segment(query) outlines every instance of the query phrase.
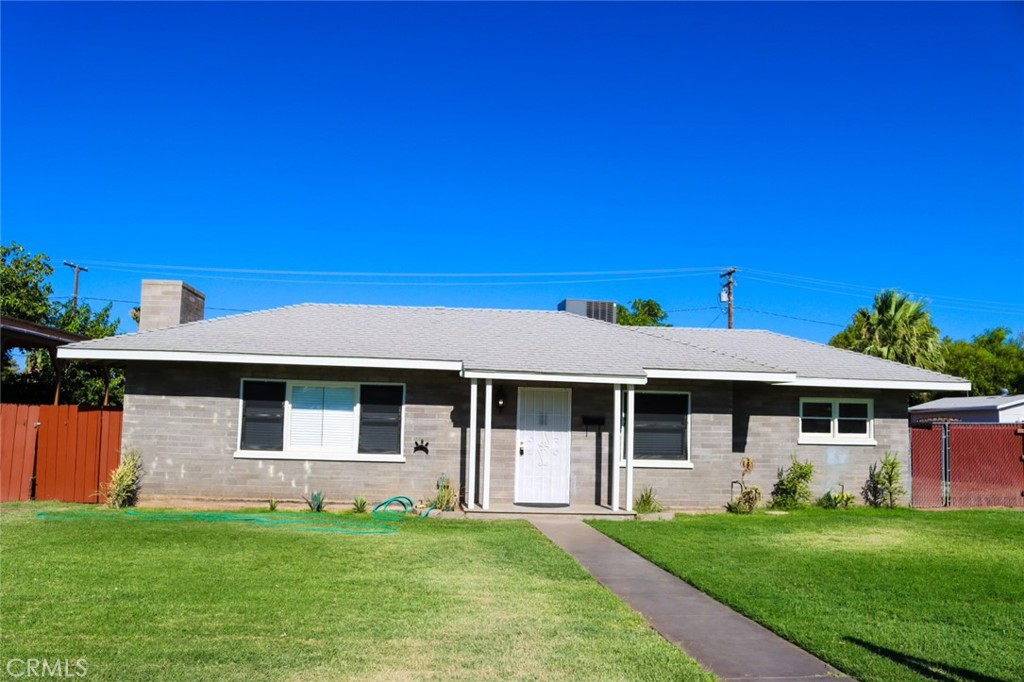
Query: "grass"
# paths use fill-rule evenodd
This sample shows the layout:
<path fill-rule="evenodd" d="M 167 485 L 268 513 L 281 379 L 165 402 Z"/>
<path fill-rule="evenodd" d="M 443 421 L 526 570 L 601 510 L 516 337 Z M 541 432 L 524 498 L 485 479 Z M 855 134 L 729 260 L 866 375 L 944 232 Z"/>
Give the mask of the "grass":
<path fill-rule="evenodd" d="M 863 682 L 1016 682 L 1024 679 L 1024 514 L 1012 511 L 964 511 L 933 513 L 908 510 L 883 511 L 864 509 L 840 511 L 808 510 L 788 514 L 678 516 L 673 522 L 590 522 L 600 531 Z"/>
<path fill-rule="evenodd" d="M 0 507 L 2 558 L 0 590 L 0 647 L 3 659 L 87 659 L 88 679 L 105 680 L 480 680 L 711 680 L 711 676 L 669 643 L 526 522 L 403 521 L 392 535 L 354 535 L 302 531 L 290 526 L 197 521 L 153 522 L 148 510 L 134 516 L 82 506 L 24 503 Z M 331 521 L 359 524 L 360 516 L 263 511 L 264 515 L 321 524 Z M 41 520 L 36 513 L 71 511 L 71 520 Z"/>

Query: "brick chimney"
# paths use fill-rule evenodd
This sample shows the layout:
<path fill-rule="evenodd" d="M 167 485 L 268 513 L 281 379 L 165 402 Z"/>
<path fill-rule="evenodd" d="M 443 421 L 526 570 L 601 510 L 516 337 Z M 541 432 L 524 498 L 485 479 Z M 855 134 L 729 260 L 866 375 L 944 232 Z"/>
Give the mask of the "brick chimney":
<path fill-rule="evenodd" d="M 169 327 L 204 319 L 205 307 L 205 295 L 185 282 L 169 280 L 142 280 L 142 287 L 139 331 Z"/>

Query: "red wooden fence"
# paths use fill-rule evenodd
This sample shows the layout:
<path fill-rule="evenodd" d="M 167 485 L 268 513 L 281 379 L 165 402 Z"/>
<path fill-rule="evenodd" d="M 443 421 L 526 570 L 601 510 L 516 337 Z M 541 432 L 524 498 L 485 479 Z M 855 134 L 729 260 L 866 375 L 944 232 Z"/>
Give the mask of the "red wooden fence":
<path fill-rule="evenodd" d="M 33 473 L 35 477 L 35 499 L 88 503 L 100 501 L 97 494 L 101 484 L 109 480 L 111 471 L 118 467 L 123 413 L 118 409 L 83 408 L 67 405 L 45 406 L 2 404 L 0 412 L 0 501 L 31 500 Z"/>
<path fill-rule="evenodd" d="M 937 423 L 914 425 L 911 430 L 912 474 L 912 504 L 916 507 L 1024 507 L 1024 424 Z"/>

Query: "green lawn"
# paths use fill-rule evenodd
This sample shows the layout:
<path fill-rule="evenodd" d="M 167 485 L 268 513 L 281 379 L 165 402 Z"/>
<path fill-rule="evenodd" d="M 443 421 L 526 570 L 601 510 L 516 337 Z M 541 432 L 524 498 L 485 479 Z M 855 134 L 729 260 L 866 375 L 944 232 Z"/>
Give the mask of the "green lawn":
<path fill-rule="evenodd" d="M 665 522 L 591 522 L 600 531 L 860 680 L 883 682 L 938 680 L 946 682 L 1019 682 L 1024 679 L 1024 513 L 1006 511 L 915 512 L 910 510 L 882 511 L 871 510 L 827 511 L 814 509 L 783 515 L 758 514 L 750 517 L 726 515 L 681 516 Z"/>
<path fill-rule="evenodd" d="M 247 524 L 178 518 L 157 522 L 149 511 L 135 517 L 81 506 L 24 503 L 0 507 L 0 648 L 4 664 L 11 659 L 86 659 L 89 680 L 421 680 L 425 679 L 560 680 L 709 680 L 713 678 L 665 640 L 527 523 L 412 520 L 394 524 L 399 532 L 388 535 L 354 535 L 303 530 L 292 524 Z M 342 516 L 277 512 L 274 518 L 341 521 Z M 37 512 L 86 512 L 63 520 L 39 520 Z"/>

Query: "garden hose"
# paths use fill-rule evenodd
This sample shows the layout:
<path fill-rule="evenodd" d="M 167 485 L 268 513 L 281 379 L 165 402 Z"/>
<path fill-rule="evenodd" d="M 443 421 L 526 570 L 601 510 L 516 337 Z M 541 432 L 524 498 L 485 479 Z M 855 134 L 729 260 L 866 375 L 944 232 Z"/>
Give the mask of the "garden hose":
<path fill-rule="evenodd" d="M 72 521 L 86 519 L 123 520 L 154 522 L 233 522 L 287 528 L 294 530 L 337 533 L 356 535 L 377 535 L 392 534 L 398 531 L 394 526 L 376 521 L 359 522 L 337 521 L 329 517 L 305 518 L 294 516 L 267 516 L 233 512 L 170 512 L 131 510 L 123 512 L 106 512 L 98 511 L 69 511 L 41 512 L 36 515 L 40 520 L 59 521 Z"/>

